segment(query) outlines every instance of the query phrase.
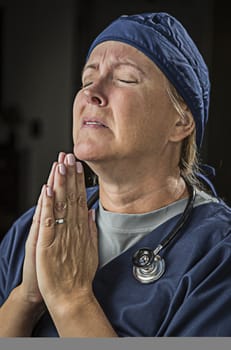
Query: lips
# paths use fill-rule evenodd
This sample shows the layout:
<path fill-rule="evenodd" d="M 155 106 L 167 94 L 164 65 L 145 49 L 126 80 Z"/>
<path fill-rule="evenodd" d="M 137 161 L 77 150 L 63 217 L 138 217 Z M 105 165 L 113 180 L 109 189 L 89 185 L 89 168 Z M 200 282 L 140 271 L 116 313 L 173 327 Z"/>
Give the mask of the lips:
<path fill-rule="evenodd" d="M 86 127 L 99 128 L 107 128 L 109 127 L 105 124 L 106 123 L 98 119 L 94 118 L 84 118 L 83 120 L 82 127 Z"/>

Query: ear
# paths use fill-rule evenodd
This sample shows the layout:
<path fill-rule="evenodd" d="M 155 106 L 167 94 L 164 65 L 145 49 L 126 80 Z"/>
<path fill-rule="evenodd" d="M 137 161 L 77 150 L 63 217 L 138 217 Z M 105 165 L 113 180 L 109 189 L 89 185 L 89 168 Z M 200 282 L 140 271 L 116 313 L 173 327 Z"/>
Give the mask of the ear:
<path fill-rule="evenodd" d="M 169 139 L 169 140 L 173 142 L 177 142 L 181 141 L 192 133 L 195 128 L 195 122 L 193 117 L 189 109 L 188 108 L 184 110 L 184 115 L 180 116 L 179 113 L 173 128 L 172 132 Z"/>

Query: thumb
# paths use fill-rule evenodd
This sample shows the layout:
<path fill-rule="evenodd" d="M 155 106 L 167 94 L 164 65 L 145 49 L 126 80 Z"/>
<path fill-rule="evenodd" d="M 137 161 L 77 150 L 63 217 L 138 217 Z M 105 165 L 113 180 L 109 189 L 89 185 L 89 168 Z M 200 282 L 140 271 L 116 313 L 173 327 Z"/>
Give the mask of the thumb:
<path fill-rule="evenodd" d="M 38 237 L 39 226 L 41 213 L 42 197 L 43 193 L 45 189 L 45 186 L 43 186 L 37 203 L 33 217 L 32 223 L 29 234 L 27 240 L 26 244 L 26 248 L 30 246 L 36 246 Z"/>

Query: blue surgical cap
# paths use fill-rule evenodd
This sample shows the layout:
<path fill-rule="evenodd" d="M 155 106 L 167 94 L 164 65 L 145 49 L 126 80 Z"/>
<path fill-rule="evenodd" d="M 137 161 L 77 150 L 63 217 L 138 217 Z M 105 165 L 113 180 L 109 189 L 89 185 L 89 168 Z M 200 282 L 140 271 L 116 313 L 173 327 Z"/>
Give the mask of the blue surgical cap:
<path fill-rule="evenodd" d="M 147 13 L 132 15 L 124 15 L 115 20 L 104 30 L 98 35 L 91 45 L 87 57 L 88 57 L 94 48 L 99 44 L 106 41 L 119 41 L 130 45 L 136 48 L 142 52 L 154 62 L 165 75 L 185 101 L 192 113 L 196 124 L 196 142 L 199 149 L 203 140 L 204 131 L 208 118 L 210 87 L 209 75 L 207 66 L 202 56 L 197 47 L 188 33 L 181 23 L 175 18 L 167 13 L 160 12 L 158 13 Z"/>

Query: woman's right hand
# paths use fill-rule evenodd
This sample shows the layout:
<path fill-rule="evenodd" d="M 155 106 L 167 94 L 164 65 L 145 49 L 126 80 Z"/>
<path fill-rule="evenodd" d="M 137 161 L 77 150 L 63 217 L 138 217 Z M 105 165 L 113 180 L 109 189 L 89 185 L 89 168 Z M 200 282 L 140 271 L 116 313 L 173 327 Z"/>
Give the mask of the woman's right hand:
<path fill-rule="evenodd" d="M 26 242 L 25 251 L 25 255 L 22 274 L 22 283 L 12 290 L 8 298 L 0 308 L 0 337 L 12 337 L 25 336 L 23 337 L 31 336 L 34 326 L 46 309 L 46 307 L 39 289 L 37 280 L 36 263 L 36 249 L 38 236 L 39 226 L 42 204 L 42 192 L 47 189 L 44 185 L 37 204 L 37 205 L 28 237 Z M 49 186 L 53 187 L 55 169 L 58 163 L 55 162 L 50 173 L 48 181 Z M 64 153 L 60 153 L 58 162 L 63 162 L 65 155 Z"/>
<path fill-rule="evenodd" d="M 22 280 L 21 284 L 11 291 L 10 295 L 0 309 L 0 337 L 17 337 L 22 336 L 26 337 L 31 336 L 34 327 L 37 322 L 46 309 L 43 299 L 38 287 L 35 260 L 37 239 L 41 208 L 41 194 L 40 196 L 31 227 L 26 243 Z"/>
<path fill-rule="evenodd" d="M 38 286 L 36 268 L 36 247 L 37 243 L 40 220 L 41 211 L 42 203 L 42 196 L 43 192 L 47 187 L 44 185 L 40 194 L 33 219 L 29 234 L 26 242 L 25 251 L 25 256 L 23 268 L 22 283 L 18 288 L 18 292 L 20 292 L 20 295 L 23 300 L 34 305 L 38 304 L 40 306 L 43 302 L 43 298 L 41 294 Z M 66 153 L 60 152 L 58 159 L 58 162 L 53 163 L 47 183 L 49 186 L 53 187 L 55 170 L 58 163 L 64 162 L 65 154 Z"/>
<path fill-rule="evenodd" d="M 26 242 L 25 249 L 25 255 L 23 267 L 22 281 L 18 288 L 18 292 L 23 301 L 33 305 L 40 304 L 43 302 L 43 299 L 38 286 L 36 270 L 36 248 L 38 236 L 39 222 L 40 220 L 42 195 L 45 186 L 43 186 L 36 208 L 29 234 Z"/>

